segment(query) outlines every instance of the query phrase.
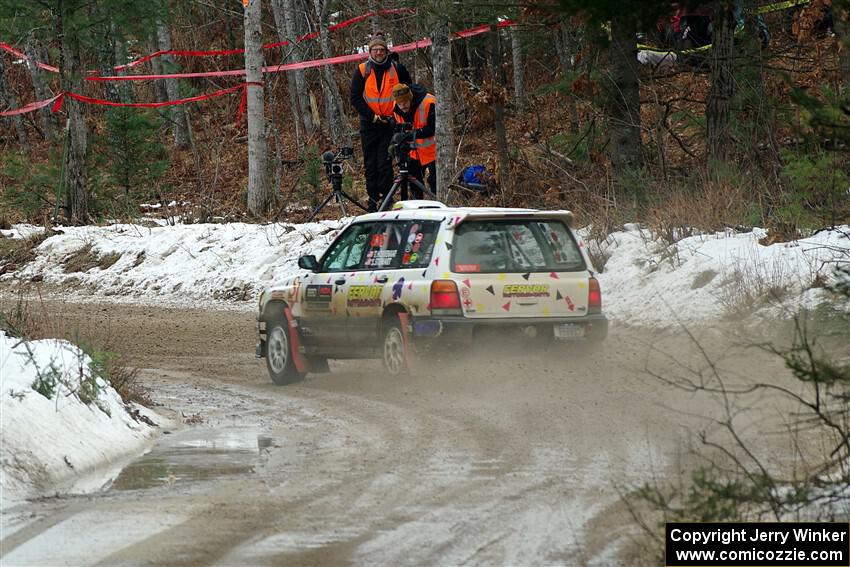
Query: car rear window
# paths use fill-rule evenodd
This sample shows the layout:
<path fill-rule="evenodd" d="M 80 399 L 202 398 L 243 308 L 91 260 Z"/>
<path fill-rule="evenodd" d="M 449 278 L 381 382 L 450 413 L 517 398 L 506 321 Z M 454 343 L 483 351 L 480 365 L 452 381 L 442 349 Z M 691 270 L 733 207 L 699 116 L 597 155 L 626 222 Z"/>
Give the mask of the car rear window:
<path fill-rule="evenodd" d="M 452 271 L 458 273 L 472 273 L 558 271 L 580 271 L 586 268 L 583 257 L 571 232 L 563 222 L 553 219 L 515 219 L 491 221 L 468 221 L 457 227 L 452 256 Z"/>

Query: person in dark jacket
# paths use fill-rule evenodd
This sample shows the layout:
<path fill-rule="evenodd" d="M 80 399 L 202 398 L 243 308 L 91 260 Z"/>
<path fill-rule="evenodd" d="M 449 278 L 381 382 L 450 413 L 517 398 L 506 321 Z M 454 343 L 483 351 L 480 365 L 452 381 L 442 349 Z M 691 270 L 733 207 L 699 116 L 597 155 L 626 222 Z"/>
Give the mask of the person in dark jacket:
<path fill-rule="evenodd" d="M 436 98 L 421 85 L 400 83 L 393 88 L 393 97 L 395 101 L 395 121 L 411 124 L 414 129 L 408 135 L 413 144 L 409 166 L 409 173 L 424 183 L 423 179 L 426 172 L 429 189 L 437 196 L 436 177 L 435 112 Z M 411 187 L 413 198 L 418 199 L 422 198 L 421 192 L 416 187 Z"/>
<path fill-rule="evenodd" d="M 366 184 L 369 199 L 368 204 L 369 211 L 375 211 L 392 186 L 393 176 L 392 165 L 388 157 L 388 150 L 393 132 L 393 126 L 390 119 L 393 113 L 394 103 L 392 96 L 392 88 L 399 83 L 410 83 L 411 79 L 407 70 L 398 60 L 398 54 L 389 52 L 386 41 L 381 33 L 377 33 L 369 43 L 369 59 L 358 66 L 352 77 L 350 89 L 350 100 L 360 116 L 360 132 L 363 152 Z"/>

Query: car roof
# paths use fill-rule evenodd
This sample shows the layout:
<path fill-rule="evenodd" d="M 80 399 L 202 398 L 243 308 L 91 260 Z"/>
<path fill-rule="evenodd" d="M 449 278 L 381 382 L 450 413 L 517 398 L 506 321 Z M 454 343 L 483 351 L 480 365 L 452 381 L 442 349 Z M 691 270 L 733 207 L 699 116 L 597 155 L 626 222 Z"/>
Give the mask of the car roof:
<path fill-rule="evenodd" d="M 379 220 L 443 220 L 447 218 L 455 218 L 454 225 L 459 224 L 465 220 L 472 219 L 490 219 L 537 216 L 552 218 L 561 218 L 571 224 L 573 215 L 569 210 L 542 210 L 522 208 L 482 207 L 448 207 L 444 205 L 437 207 L 408 208 L 364 214 L 355 218 L 353 222 L 367 222 Z"/>

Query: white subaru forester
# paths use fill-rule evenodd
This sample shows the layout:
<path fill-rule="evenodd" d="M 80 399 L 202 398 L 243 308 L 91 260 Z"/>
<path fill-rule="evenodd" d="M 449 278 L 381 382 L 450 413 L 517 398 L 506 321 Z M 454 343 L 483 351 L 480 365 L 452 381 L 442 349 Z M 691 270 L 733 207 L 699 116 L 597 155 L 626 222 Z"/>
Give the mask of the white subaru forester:
<path fill-rule="evenodd" d="M 493 332 L 532 341 L 601 341 L 607 336 L 608 322 L 602 312 L 601 291 L 583 241 L 572 228 L 573 216 L 569 211 L 494 208 L 450 208 L 435 201 L 402 201 L 390 211 L 360 215 L 343 229 L 319 260 L 311 255 L 300 257 L 298 264 L 302 272 L 262 291 L 259 300 L 257 356 L 266 358 L 269 373 L 275 384 L 286 384 L 302 378 L 306 372 L 326 372 L 328 358 L 381 358 L 389 374 L 405 373 L 412 353 L 440 346 L 469 343 L 486 332 L 489 337 Z"/>

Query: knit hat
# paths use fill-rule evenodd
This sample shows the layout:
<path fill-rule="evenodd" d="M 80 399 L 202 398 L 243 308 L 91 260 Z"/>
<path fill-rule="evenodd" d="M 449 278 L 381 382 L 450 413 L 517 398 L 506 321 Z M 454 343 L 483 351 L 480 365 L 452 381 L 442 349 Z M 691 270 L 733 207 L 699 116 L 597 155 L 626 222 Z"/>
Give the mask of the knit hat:
<path fill-rule="evenodd" d="M 393 99 L 397 102 L 411 101 L 414 95 L 408 85 L 402 83 L 398 83 L 393 86 L 392 93 Z"/>
<path fill-rule="evenodd" d="M 387 47 L 388 49 L 386 40 L 382 32 L 377 32 L 370 41 L 368 45 L 370 52 L 373 47 L 382 46 L 386 51 Z"/>

